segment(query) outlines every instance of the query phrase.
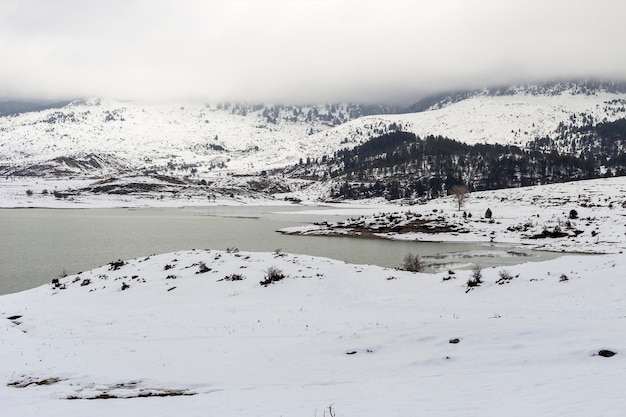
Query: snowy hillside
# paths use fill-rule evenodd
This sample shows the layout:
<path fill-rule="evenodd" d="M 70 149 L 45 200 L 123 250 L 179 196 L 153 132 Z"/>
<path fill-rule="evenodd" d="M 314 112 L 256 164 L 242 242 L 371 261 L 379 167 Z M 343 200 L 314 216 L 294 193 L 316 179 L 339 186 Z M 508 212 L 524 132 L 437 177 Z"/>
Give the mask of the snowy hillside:
<path fill-rule="evenodd" d="M 506 95 L 477 94 L 455 102 L 445 98 L 434 104 L 426 111 L 414 113 L 365 117 L 340 126 L 327 132 L 317 133 L 316 138 L 335 139 L 353 144 L 359 144 L 365 139 L 395 130 L 404 130 L 422 137 L 429 135 L 439 135 L 467 143 L 511 144 L 523 147 L 531 140 L 548 136 L 555 137 L 563 130 L 569 127 L 578 127 L 606 121 L 612 121 L 626 117 L 626 93 L 598 91 L 593 94 L 586 94 L 569 89 L 543 95 L 522 90 Z"/>
<path fill-rule="evenodd" d="M 202 251 L 176 252 L 109 264 L 29 291 L 0 297 L 0 387 L 3 416 L 153 416 L 157 415 L 292 416 L 509 416 L 623 416 L 624 409 L 623 387 L 626 383 L 626 344 L 624 299 L 626 258 L 622 255 L 572 256 L 536 264 L 525 264 L 506 269 L 484 269 L 480 285 L 468 286 L 473 271 L 428 275 L 289 254 Z M 268 274 L 273 268 L 275 280 L 269 282 Z"/>
<path fill-rule="evenodd" d="M 582 89 L 576 83 L 542 88 L 510 88 L 503 93 L 496 94 L 487 90 L 459 96 L 443 96 L 429 103 L 427 110 L 415 113 L 366 116 L 375 113 L 394 112 L 392 107 L 353 105 L 290 106 L 234 105 L 155 105 L 98 100 L 75 101 L 62 108 L 0 117 L 0 174 L 18 176 L 58 176 L 81 173 L 96 174 L 138 170 L 181 175 L 209 175 L 219 173 L 252 173 L 293 164 L 308 158 L 318 158 L 394 130 L 405 130 L 421 136 L 440 135 L 468 143 L 492 143 L 524 145 L 529 141 L 549 135 L 554 138 L 567 129 L 626 117 L 626 93 L 597 86 L 592 89 Z"/>
<path fill-rule="evenodd" d="M 136 103 L 123 103 L 107 100 L 93 99 L 84 101 L 75 101 L 60 109 L 51 109 L 12 116 L 0 117 L 0 172 L 16 175 L 49 175 L 86 172 L 104 173 L 119 171 L 122 167 L 129 170 L 148 169 L 182 171 L 186 174 L 195 167 L 200 173 L 216 170 L 238 173 L 263 170 L 296 162 L 307 155 L 332 152 L 340 147 L 334 140 L 312 139 L 312 134 L 370 112 L 391 109 L 386 107 L 350 105 L 337 105 L 300 107 L 296 106 L 192 105 L 151 105 Z M 92 162 L 94 156 L 98 159 L 97 165 Z"/>

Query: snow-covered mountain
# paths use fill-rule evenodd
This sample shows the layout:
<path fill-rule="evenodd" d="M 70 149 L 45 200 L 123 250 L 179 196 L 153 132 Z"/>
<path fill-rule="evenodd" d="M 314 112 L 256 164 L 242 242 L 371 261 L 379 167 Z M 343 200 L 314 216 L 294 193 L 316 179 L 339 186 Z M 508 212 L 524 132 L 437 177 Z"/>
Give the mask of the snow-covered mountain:
<path fill-rule="evenodd" d="M 72 102 L 59 109 L 50 109 L 0 118 L 0 173 L 19 175 L 35 175 L 118 171 L 122 168 L 130 170 L 178 170 L 189 171 L 195 168 L 205 172 L 216 170 L 239 173 L 255 172 L 292 163 L 304 156 L 331 153 L 339 147 L 331 137 L 327 140 L 314 134 L 360 116 L 374 112 L 393 111 L 391 107 L 354 105 L 350 104 L 309 106 L 261 106 L 220 104 L 216 106 L 198 105 L 151 105 L 136 103 L 123 103 L 107 100 L 91 99 Z"/>
<path fill-rule="evenodd" d="M 317 158 L 364 142 L 373 137 L 395 130 L 410 131 L 420 136 L 439 135 L 469 143 L 492 143 L 526 145 L 529 141 L 548 136 L 555 138 L 568 129 L 626 117 L 626 90 L 622 84 L 583 82 L 510 87 L 452 94 L 423 100 L 412 107 L 413 113 L 396 114 L 393 107 L 352 105 L 281 106 L 247 105 L 154 105 L 94 99 L 72 102 L 64 107 L 0 117 L 0 175 L 58 175 L 82 173 L 101 174 L 123 171 L 209 175 L 219 173 L 248 174 L 296 163 L 301 159 Z"/>
<path fill-rule="evenodd" d="M 523 147 L 530 141 L 548 136 L 554 138 L 570 128 L 592 125 L 601 122 L 612 121 L 626 117 L 626 87 L 622 88 L 622 84 L 608 83 L 554 83 L 541 86 L 520 86 L 498 89 L 487 89 L 441 96 L 424 100 L 410 108 L 418 112 L 401 114 L 368 116 L 342 125 L 318 136 L 333 137 L 345 143 L 360 144 L 366 138 L 371 138 L 390 131 L 402 130 L 414 133 L 419 136 L 439 135 L 467 143 L 511 144 Z"/>

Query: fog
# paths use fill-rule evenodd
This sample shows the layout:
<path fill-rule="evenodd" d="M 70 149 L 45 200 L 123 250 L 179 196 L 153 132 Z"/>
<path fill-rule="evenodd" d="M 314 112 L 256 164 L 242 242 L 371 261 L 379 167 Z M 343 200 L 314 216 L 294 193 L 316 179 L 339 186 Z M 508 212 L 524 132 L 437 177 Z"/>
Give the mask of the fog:
<path fill-rule="evenodd" d="M 57 99 L 94 96 L 124 100 L 178 100 L 272 102 L 310 102 L 347 101 L 405 103 L 427 93 L 502 84 L 578 78 L 626 79 L 626 56 L 623 52 L 622 17 L 626 15 L 626 2 L 614 0 L 583 1 L 577 0 L 472 1 L 468 0 L 404 1 L 340 0 L 300 1 L 173 1 L 92 1 L 2 0 L 0 10 L 0 97 Z"/>

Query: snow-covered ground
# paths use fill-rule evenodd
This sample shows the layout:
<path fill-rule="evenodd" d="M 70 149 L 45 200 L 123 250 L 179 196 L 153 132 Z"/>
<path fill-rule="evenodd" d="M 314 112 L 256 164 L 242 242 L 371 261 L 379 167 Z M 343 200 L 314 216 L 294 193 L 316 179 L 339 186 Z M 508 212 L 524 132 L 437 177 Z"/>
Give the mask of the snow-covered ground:
<path fill-rule="evenodd" d="M 387 214 L 374 214 L 386 207 L 337 203 L 336 213 L 355 215 L 354 226 L 401 226 L 418 219 L 456 228 L 457 232 L 389 234 L 385 237 L 412 239 L 496 241 L 533 244 L 546 249 L 585 252 L 611 252 L 604 255 L 566 255 L 555 260 L 482 270 L 482 284 L 468 287 L 473 271 L 422 274 L 285 253 L 184 251 L 113 263 L 24 292 L 0 296 L 0 400 L 2 416 L 157 416 L 161 415 L 296 416 L 531 416 L 621 416 L 626 405 L 622 388 L 626 383 L 626 286 L 625 271 L 626 183 L 625 177 L 535 187 L 472 193 L 460 212 L 451 197 L 416 206 L 388 207 Z M 528 239 L 526 237 L 558 226 L 571 237 Z M 271 267 L 280 270 L 285 278 L 262 286 Z M 37 199 L 44 187 L 54 189 L 54 182 L 30 183 Z M 98 206 L 93 200 L 80 204 L 66 200 L 67 207 Z M 488 207 L 493 221 L 483 218 Z M 110 199 L 99 202 L 111 208 Z M 142 203 L 131 198 L 128 205 Z"/>
<path fill-rule="evenodd" d="M 358 216 L 347 222 L 289 228 L 283 232 L 316 235 L 370 235 L 393 239 L 431 241 L 468 241 L 524 244 L 535 249 L 569 252 L 594 253 L 622 253 L 626 248 L 626 177 L 611 178 L 491 191 L 470 193 L 462 209 L 458 210 L 458 200 L 453 196 L 432 200 L 423 205 L 397 207 L 381 213 Z M 488 208 L 491 212 L 491 218 L 485 218 Z M 563 236 L 557 237 L 560 232 Z"/>
<path fill-rule="evenodd" d="M 622 416 L 626 405 L 622 390 L 626 383 L 626 281 L 623 273 L 626 263 L 624 255 L 568 256 L 546 262 L 483 270 L 483 284 L 468 289 L 467 282 L 473 271 L 428 275 L 280 253 L 233 253 L 213 251 L 185 251 L 109 264 L 32 290 L 0 297 L 0 400 L 2 416 L 209 416 L 410 416 Z M 265 286 L 261 284 L 271 266 L 282 271 L 286 278 Z"/>
<path fill-rule="evenodd" d="M 152 207 L 156 208 L 222 205 L 286 205 L 285 199 L 273 198 L 266 194 L 239 193 L 231 197 L 214 191 L 210 188 L 204 190 L 200 187 L 190 188 L 181 187 L 180 191 L 175 194 L 161 190 L 123 194 L 102 194 L 80 191 L 94 186 L 97 180 L 86 178 L 60 179 L 31 178 L 25 177 L 12 178 L 0 178 L 0 208 L 116 208 L 120 207 L 143 208 Z M 138 177 L 126 177 L 118 183 L 139 183 L 164 185 L 153 178 Z M 229 177 L 218 178 L 221 182 L 220 187 L 238 187 L 237 178 Z M 61 193 L 63 197 L 55 196 L 54 191 Z"/>

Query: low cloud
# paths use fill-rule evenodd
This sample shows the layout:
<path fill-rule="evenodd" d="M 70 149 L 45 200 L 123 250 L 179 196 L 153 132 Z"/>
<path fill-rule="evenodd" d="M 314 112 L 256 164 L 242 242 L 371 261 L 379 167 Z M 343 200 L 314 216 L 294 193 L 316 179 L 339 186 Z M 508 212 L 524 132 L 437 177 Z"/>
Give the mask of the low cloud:
<path fill-rule="evenodd" d="M 579 0 L 474 1 L 470 0 L 417 1 L 172 1 L 27 1 L 6 0 L 0 4 L 0 96 L 11 97 L 61 98 L 95 96 L 123 99 L 162 100 L 322 102 L 327 101 L 410 101 L 412 97 L 431 92 L 506 83 L 571 78 L 626 78 L 626 56 L 623 52 L 620 16 L 626 15 L 626 2 L 602 0 L 591 3 Z"/>

